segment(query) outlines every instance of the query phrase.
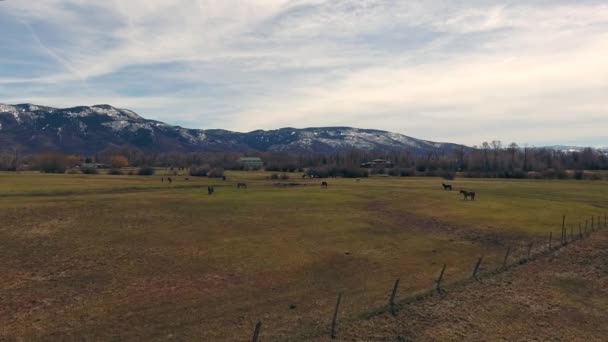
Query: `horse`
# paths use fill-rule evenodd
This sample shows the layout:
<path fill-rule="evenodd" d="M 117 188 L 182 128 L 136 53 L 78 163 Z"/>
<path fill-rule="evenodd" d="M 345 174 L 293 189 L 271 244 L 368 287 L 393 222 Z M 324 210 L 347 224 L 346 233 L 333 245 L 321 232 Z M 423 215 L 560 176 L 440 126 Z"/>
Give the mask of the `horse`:
<path fill-rule="evenodd" d="M 324 181 L 321 183 L 321 185 L 323 188 L 327 188 L 328 187 L 328 183 Z"/>
<path fill-rule="evenodd" d="M 171 184 L 172 184 L 173 181 L 171 177 L 168 177 L 167 179 L 170 185 Z"/>
<path fill-rule="evenodd" d="M 442 183 L 442 185 L 444 189 L 444 190 L 448 191 L 446 190 L 452 191 L 453 189 L 452 185 L 448 184 L 446 184 Z"/>
<path fill-rule="evenodd" d="M 212 195 L 214 192 L 214 187 L 209 186 L 208 189 L 208 195 Z"/>
<path fill-rule="evenodd" d="M 186 181 L 187 181 L 191 180 L 187 177 L 183 179 Z"/>
<path fill-rule="evenodd" d="M 165 177 L 161 178 L 161 183 L 164 183 L 164 178 Z"/>
<path fill-rule="evenodd" d="M 237 185 L 237 189 L 243 188 L 247 189 L 247 184 L 245 183 L 238 183 Z"/>
<path fill-rule="evenodd" d="M 469 191 L 461 190 L 460 193 L 461 194 L 464 196 L 464 200 L 468 200 L 468 198 L 471 198 L 474 202 L 476 194 L 477 193 Z"/>

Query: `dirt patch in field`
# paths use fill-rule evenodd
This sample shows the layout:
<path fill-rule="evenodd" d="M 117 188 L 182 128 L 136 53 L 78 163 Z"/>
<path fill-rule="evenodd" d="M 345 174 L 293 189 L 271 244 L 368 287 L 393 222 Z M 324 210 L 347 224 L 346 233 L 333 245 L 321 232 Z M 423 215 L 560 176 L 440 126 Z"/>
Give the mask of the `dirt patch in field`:
<path fill-rule="evenodd" d="M 602 231 L 589 239 L 578 242 L 552 254 L 543 256 L 529 263 L 514 268 L 507 272 L 483 279 L 480 283 L 471 283 L 449 287 L 445 296 L 435 296 L 403 306 L 398 316 L 384 314 L 365 320 L 347 323 L 340 326 L 339 340 L 344 341 L 561 341 L 605 341 L 608 334 L 608 281 L 608 233 Z M 328 339 L 318 338 L 323 341 Z"/>
<path fill-rule="evenodd" d="M 399 229 L 408 229 L 423 233 L 439 234 L 488 246 L 495 247 L 518 245 L 530 240 L 528 236 L 511 232 L 507 229 L 500 229 L 493 227 L 487 227 L 487 229 L 474 228 L 469 226 L 456 224 L 452 222 L 448 223 L 436 217 L 431 217 L 419 215 L 411 212 L 399 210 L 392 208 L 390 202 L 377 200 L 369 202 L 368 207 L 369 211 L 389 219 L 392 223 L 391 225 Z"/>

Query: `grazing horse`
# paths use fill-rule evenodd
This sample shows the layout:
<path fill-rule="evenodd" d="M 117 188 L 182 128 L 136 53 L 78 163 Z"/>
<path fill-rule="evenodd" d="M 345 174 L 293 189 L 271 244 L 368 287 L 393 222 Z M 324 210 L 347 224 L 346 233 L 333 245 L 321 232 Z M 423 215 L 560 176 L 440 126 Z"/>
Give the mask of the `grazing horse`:
<path fill-rule="evenodd" d="M 225 181 L 226 181 L 226 176 L 222 176 L 222 180 Z"/>
<path fill-rule="evenodd" d="M 214 192 L 214 187 L 209 186 L 208 189 L 208 195 L 212 195 Z"/>
<path fill-rule="evenodd" d="M 243 188 L 247 189 L 247 184 L 245 183 L 238 183 L 237 185 L 237 189 Z"/>
<path fill-rule="evenodd" d="M 183 179 L 186 181 L 187 181 L 191 180 L 187 177 Z"/>
<path fill-rule="evenodd" d="M 444 190 L 448 191 L 446 190 L 452 191 L 453 189 L 452 185 L 448 184 L 446 184 L 442 183 L 442 185 L 444 189 Z"/>
<path fill-rule="evenodd" d="M 171 177 L 168 177 L 167 179 L 170 185 L 171 184 L 172 184 L 173 181 Z"/>
<path fill-rule="evenodd" d="M 323 188 L 328 188 L 328 183 L 324 181 L 323 181 L 321 185 Z"/>
<path fill-rule="evenodd" d="M 474 192 L 462 190 L 459 192 L 464 196 L 464 200 L 468 200 L 469 198 L 474 201 L 475 199 L 476 193 Z"/>

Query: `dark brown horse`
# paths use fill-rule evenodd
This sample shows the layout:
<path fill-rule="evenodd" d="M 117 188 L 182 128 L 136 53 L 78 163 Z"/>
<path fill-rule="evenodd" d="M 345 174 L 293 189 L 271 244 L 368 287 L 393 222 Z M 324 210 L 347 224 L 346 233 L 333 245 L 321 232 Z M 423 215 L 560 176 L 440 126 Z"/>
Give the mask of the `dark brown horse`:
<path fill-rule="evenodd" d="M 209 186 L 208 189 L 208 195 L 210 195 L 214 194 L 214 187 Z"/>
<path fill-rule="evenodd" d="M 475 199 L 476 193 L 471 191 L 469 191 L 461 190 L 460 193 L 461 194 L 464 196 L 464 200 L 468 200 L 469 198 L 474 201 Z"/>
<path fill-rule="evenodd" d="M 322 188 L 323 187 L 324 188 L 328 188 L 328 183 L 324 181 L 321 183 Z"/>
<path fill-rule="evenodd" d="M 237 185 L 237 189 L 243 188 L 247 189 L 247 184 L 245 183 L 238 183 Z"/>
<path fill-rule="evenodd" d="M 446 190 L 452 191 L 453 189 L 452 185 L 448 184 L 442 183 L 442 185 L 444 189 L 444 190 L 448 191 Z"/>

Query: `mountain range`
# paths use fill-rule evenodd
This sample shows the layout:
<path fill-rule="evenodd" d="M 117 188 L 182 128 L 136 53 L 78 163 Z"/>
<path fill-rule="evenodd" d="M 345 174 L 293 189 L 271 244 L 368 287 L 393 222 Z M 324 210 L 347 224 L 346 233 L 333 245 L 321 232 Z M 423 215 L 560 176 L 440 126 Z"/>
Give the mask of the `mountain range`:
<path fill-rule="evenodd" d="M 62 109 L 30 104 L 7 105 L 0 103 L 0 146 L 15 146 L 26 152 L 32 153 L 51 151 L 80 154 L 93 154 L 108 148 L 129 145 L 148 152 L 190 152 L 203 151 L 230 152 L 270 151 L 326 153 L 356 149 L 375 151 L 385 151 L 406 150 L 416 154 L 434 152 L 441 154 L 450 153 L 457 149 L 468 148 L 458 144 L 432 142 L 385 131 L 347 127 L 295 128 L 284 128 L 273 130 L 258 130 L 246 133 L 235 132 L 218 129 L 189 129 L 143 118 L 131 110 L 115 108 L 109 105 L 82 106 Z"/>

